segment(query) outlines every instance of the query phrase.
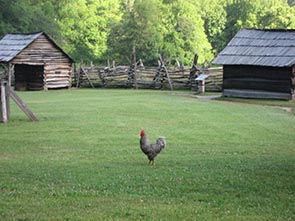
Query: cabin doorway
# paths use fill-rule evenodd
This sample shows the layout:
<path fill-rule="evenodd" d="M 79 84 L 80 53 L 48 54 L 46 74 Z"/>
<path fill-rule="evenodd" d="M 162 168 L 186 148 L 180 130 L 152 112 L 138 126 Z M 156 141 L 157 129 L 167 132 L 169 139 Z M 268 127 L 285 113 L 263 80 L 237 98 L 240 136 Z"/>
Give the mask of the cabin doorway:
<path fill-rule="evenodd" d="M 16 64 L 14 68 L 15 84 L 15 90 L 21 91 L 34 90 L 43 90 L 44 88 L 44 65 L 34 65 Z"/>

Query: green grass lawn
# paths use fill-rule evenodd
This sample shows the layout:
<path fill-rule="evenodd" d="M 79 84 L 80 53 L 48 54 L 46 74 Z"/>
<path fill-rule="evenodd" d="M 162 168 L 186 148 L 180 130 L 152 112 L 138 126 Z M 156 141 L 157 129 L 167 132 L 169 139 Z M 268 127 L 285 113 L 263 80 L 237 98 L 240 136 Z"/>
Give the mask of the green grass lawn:
<path fill-rule="evenodd" d="M 0 220 L 234 220 L 295 220 L 295 115 L 279 108 L 213 100 L 199 100 L 177 92 L 138 90 L 99 90 L 81 89 L 41 92 L 17 92 L 39 119 L 39 122 L 30 122 L 22 112 L 12 103 L 11 118 L 8 124 L 0 124 Z M 154 166 L 150 166 L 146 157 L 139 148 L 139 131 L 144 128 L 152 141 L 162 134 L 167 140 L 167 149 L 156 158 Z"/>

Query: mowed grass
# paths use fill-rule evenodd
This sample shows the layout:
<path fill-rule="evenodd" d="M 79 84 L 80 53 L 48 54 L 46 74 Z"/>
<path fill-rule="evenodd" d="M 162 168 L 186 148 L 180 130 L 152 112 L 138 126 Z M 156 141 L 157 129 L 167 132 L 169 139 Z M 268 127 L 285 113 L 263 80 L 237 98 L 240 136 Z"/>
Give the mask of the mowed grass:
<path fill-rule="evenodd" d="M 199 100 L 177 92 L 138 90 L 72 90 L 37 92 L 17 92 L 39 118 L 40 122 L 30 122 L 22 112 L 12 103 L 11 118 L 8 124 L 0 124 L 0 220 L 295 220 L 295 115 L 278 108 L 210 100 Z M 167 149 L 156 158 L 154 166 L 150 166 L 146 157 L 139 148 L 139 131 L 144 128 L 152 141 L 161 135 L 167 138 Z"/>

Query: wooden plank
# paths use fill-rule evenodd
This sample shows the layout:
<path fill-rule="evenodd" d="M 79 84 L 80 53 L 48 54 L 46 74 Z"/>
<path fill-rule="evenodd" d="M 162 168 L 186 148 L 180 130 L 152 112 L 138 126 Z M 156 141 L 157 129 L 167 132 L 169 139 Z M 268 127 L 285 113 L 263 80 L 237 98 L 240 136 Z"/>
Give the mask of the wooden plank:
<path fill-rule="evenodd" d="M 247 66 L 243 65 L 239 66 L 235 66 L 225 65 L 224 68 L 224 77 L 225 79 L 230 78 L 261 78 L 271 80 L 288 80 L 290 77 L 291 72 L 292 72 L 290 67 L 267 67 L 261 66 L 263 67 L 257 66 Z"/>
<path fill-rule="evenodd" d="M 1 97 L 0 96 L 1 106 L 0 108 L 2 109 L 0 110 L 1 116 L 0 116 L 1 118 L 1 122 L 6 123 L 7 123 L 8 119 L 7 106 L 8 105 L 10 104 L 7 104 L 6 93 L 7 82 L 3 81 L 1 81 L 1 83 L 0 87 L 1 87 L 0 91 Z"/>
<path fill-rule="evenodd" d="M 70 78 L 68 77 L 49 77 L 51 78 L 47 78 L 46 81 L 47 83 L 52 82 L 66 82 L 64 81 L 70 82 Z"/>
<path fill-rule="evenodd" d="M 38 119 L 33 113 L 26 105 L 21 99 L 14 91 L 10 89 L 10 96 L 15 102 L 19 107 L 29 118 L 30 119 L 33 121 L 38 121 Z"/>
<path fill-rule="evenodd" d="M 67 63 L 71 63 L 70 59 L 51 42 L 46 36 L 42 35 L 41 35 L 31 44 L 28 47 L 21 51 L 21 53 L 16 56 L 13 60 L 13 62 L 19 63 L 24 62 L 32 62 L 39 63 L 39 62 L 44 64 L 49 62 L 56 63 L 62 62 Z"/>
<path fill-rule="evenodd" d="M 223 91 L 223 96 L 228 97 L 235 97 L 246 98 L 265 99 L 275 99 L 286 100 L 290 100 L 292 99 L 292 95 L 289 93 L 270 92 L 266 91 L 247 90 L 240 90 L 226 89 L 224 90 Z"/>
<path fill-rule="evenodd" d="M 138 87 L 143 88 L 154 88 L 150 85 L 152 85 L 156 88 L 162 87 L 171 89 L 171 85 L 176 88 L 181 89 L 189 89 L 191 86 L 190 71 L 191 69 L 182 68 L 178 70 L 178 69 L 166 67 L 166 71 L 160 62 L 160 66 L 158 68 L 154 67 L 137 68 L 136 72 L 137 74 L 137 83 L 140 84 Z M 89 78 L 94 86 L 101 87 L 105 86 L 110 87 L 122 87 L 123 84 L 125 89 L 125 87 L 136 87 L 134 80 L 134 76 L 129 76 L 130 69 L 125 68 L 129 66 L 122 66 L 110 68 L 100 67 L 95 67 L 91 66 L 91 69 L 83 67 L 87 71 L 88 77 L 86 75 L 82 75 L 78 80 L 81 80 L 81 86 L 87 86 L 88 79 Z M 220 91 L 222 84 L 223 76 L 222 68 L 214 68 L 211 72 L 211 68 L 209 69 L 204 69 L 204 73 L 210 75 L 206 81 L 206 85 L 209 83 L 216 86 L 208 87 L 208 89 L 216 91 Z M 145 82 L 145 84 L 141 84 L 140 82 Z M 170 78 L 170 85 L 168 77 Z M 198 67 L 194 67 L 195 69 Z M 168 71 L 168 75 L 166 74 Z"/>
<path fill-rule="evenodd" d="M 94 88 L 94 86 L 91 81 L 88 75 L 86 70 L 81 66 L 81 69 L 83 73 L 84 73 L 88 80 L 90 85 L 91 85 L 92 88 Z"/>
<path fill-rule="evenodd" d="M 263 79 L 243 78 L 232 78 L 228 79 L 224 79 L 223 84 L 223 88 L 226 89 L 243 89 L 260 90 L 278 92 L 288 93 L 291 89 L 291 80 L 271 80 Z"/>
<path fill-rule="evenodd" d="M 160 61 L 160 66 L 161 64 L 160 68 L 164 70 L 166 74 L 169 85 L 171 90 L 173 90 L 173 87 L 170 77 L 167 67 L 166 68 L 165 63 L 162 57 L 161 58 L 161 54 L 159 57 Z"/>
<path fill-rule="evenodd" d="M 47 85 L 48 90 L 49 89 L 64 88 L 69 88 L 69 84 L 60 84 L 56 85 L 51 84 Z"/>
<path fill-rule="evenodd" d="M 10 87 L 11 89 L 12 83 L 12 79 L 14 75 L 15 69 L 14 71 L 15 65 L 11 63 L 9 63 L 8 66 L 8 87 L 6 87 L 6 94 L 7 100 L 6 98 L 7 103 L 6 101 L 7 109 L 7 117 L 9 120 L 10 116 L 10 106 L 9 91 Z"/>

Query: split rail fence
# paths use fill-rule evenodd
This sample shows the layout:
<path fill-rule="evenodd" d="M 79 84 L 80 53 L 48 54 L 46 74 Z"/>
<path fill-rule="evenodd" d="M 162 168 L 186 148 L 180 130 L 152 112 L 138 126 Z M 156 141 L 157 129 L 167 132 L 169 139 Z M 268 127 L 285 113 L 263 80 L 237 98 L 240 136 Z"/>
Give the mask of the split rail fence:
<path fill-rule="evenodd" d="M 205 91 L 217 92 L 222 90 L 223 71 L 222 68 L 200 68 L 195 65 L 191 67 L 176 66 L 174 67 L 167 67 L 160 61 L 158 67 L 144 67 L 140 61 L 137 65 L 126 66 L 101 67 L 92 65 L 88 66 L 81 66 L 76 68 L 73 80 L 73 84 L 77 87 L 107 88 L 125 88 L 148 89 L 155 89 L 198 90 L 198 83 L 195 79 L 202 74 L 208 75 L 205 81 Z"/>

